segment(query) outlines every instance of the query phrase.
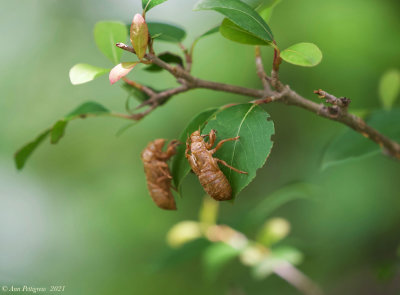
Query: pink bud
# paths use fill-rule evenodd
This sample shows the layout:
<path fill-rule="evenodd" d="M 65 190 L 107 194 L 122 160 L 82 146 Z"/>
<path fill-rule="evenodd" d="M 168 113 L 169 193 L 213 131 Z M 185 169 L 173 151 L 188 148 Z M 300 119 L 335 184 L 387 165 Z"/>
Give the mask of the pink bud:
<path fill-rule="evenodd" d="M 145 56 L 148 44 L 149 33 L 148 32 L 148 27 L 145 21 L 145 20 L 141 14 L 136 14 L 133 19 L 133 21 L 131 25 L 130 33 L 130 37 L 133 48 L 134 48 L 137 55 L 140 60 Z"/>
<path fill-rule="evenodd" d="M 109 78 L 111 84 L 113 84 L 120 80 L 121 78 L 125 76 L 136 66 L 137 62 L 128 62 L 124 63 L 121 63 L 117 65 L 110 71 Z"/>

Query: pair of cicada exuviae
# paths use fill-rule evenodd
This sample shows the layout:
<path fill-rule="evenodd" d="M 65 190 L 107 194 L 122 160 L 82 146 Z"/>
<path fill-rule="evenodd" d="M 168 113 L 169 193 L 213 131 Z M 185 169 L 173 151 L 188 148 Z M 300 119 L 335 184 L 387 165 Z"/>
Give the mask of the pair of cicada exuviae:
<path fill-rule="evenodd" d="M 212 156 L 216 151 L 220 149 L 223 144 L 229 141 L 239 140 L 239 136 L 222 140 L 213 148 L 216 138 L 216 133 L 213 129 L 208 135 L 201 135 L 199 130 L 194 132 L 187 138 L 185 155 L 193 172 L 198 176 L 200 182 L 206 193 L 216 200 L 221 201 L 232 199 L 232 189 L 228 180 L 219 167 L 218 162 L 239 173 L 248 174 L 229 165 L 224 161 Z M 180 142 L 175 140 L 170 142 L 165 152 L 163 150 L 166 140 L 162 139 L 156 139 L 148 144 L 143 151 L 141 156 L 144 166 L 147 182 L 149 192 L 153 200 L 158 207 L 168 210 L 176 210 L 176 204 L 171 189 L 173 188 L 171 184 L 172 177 L 167 162 L 176 153 L 176 149 Z M 208 136 L 208 143 L 204 140 Z"/>

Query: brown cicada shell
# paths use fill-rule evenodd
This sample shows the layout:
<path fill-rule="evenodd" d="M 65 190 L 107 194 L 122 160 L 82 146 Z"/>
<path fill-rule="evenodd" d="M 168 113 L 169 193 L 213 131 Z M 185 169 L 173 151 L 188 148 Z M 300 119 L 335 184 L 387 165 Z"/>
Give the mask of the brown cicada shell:
<path fill-rule="evenodd" d="M 198 177 L 201 184 L 208 195 L 218 201 L 228 200 L 232 198 L 232 189 L 229 182 L 226 177 L 220 169 L 218 165 L 218 162 L 239 173 L 246 174 L 248 173 L 239 170 L 229 165 L 223 160 L 213 157 L 213 155 L 225 142 L 238 140 L 239 136 L 233 138 L 225 139 L 219 142 L 213 150 L 212 148 L 216 139 L 216 132 L 212 129 L 208 135 L 201 135 L 199 131 L 193 132 L 187 140 L 186 145 L 186 150 L 185 154 L 193 171 Z M 204 138 L 208 136 L 210 141 L 205 143 Z"/>
<path fill-rule="evenodd" d="M 166 152 L 163 152 L 163 147 L 166 141 L 165 139 L 156 139 L 148 144 L 141 154 L 141 158 L 143 162 L 149 192 L 156 205 L 161 208 L 167 210 L 176 210 L 176 204 L 171 189 L 171 181 L 172 177 L 167 162 L 176 152 L 176 148 L 179 143 L 178 141 L 171 141 Z"/>

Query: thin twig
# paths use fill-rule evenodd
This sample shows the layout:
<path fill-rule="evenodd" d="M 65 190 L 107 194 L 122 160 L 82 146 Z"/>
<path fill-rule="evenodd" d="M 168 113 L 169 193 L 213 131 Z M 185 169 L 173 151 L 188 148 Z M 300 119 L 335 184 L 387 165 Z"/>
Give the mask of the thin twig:
<path fill-rule="evenodd" d="M 185 70 L 190 73 L 191 72 L 192 64 L 192 56 L 187 48 L 181 43 L 179 43 L 179 45 L 183 52 L 185 56 L 186 64 Z"/>
<path fill-rule="evenodd" d="M 261 51 L 259 46 L 255 46 L 255 59 L 256 63 L 257 73 L 263 85 L 263 87 L 266 93 L 266 95 L 268 95 L 273 92 L 272 91 L 270 85 L 269 77 L 267 75 L 264 69 L 264 68 L 263 62 L 261 56 Z"/>
<path fill-rule="evenodd" d="M 131 86 L 143 92 L 149 96 L 157 95 L 156 94 L 156 92 L 152 90 L 152 89 L 141 84 L 137 82 L 131 80 L 125 77 L 122 77 L 122 80 Z"/>

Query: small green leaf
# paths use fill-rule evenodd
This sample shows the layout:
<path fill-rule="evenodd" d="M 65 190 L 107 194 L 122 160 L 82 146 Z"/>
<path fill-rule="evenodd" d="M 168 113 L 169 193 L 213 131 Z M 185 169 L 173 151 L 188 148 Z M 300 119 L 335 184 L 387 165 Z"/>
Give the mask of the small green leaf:
<path fill-rule="evenodd" d="M 203 130 L 204 135 L 209 133 L 211 129 L 217 130 L 217 141 L 238 136 L 240 136 L 240 140 L 226 143 L 215 155 L 215 157 L 224 160 L 230 165 L 240 170 L 247 172 L 249 174 L 240 174 L 224 166 L 220 165 L 221 170 L 226 176 L 231 185 L 233 194 L 233 198 L 253 180 L 256 175 L 256 171 L 264 165 L 271 151 L 273 144 L 271 137 L 274 133 L 274 124 L 270 119 L 269 114 L 256 104 L 245 103 L 233 106 L 225 109 L 217 113 L 215 117 L 211 119 Z"/>
<path fill-rule="evenodd" d="M 23 168 L 27 160 L 33 152 L 39 145 L 42 142 L 51 134 L 51 143 L 57 143 L 62 137 L 64 135 L 67 124 L 70 121 L 77 118 L 84 118 L 88 116 L 95 116 L 108 114 L 111 112 L 101 105 L 97 103 L 93 102 L 87 102 L 78 107 L 63 118 L 55 123 L 52 128 L 47 129 L 39 135 L 36 139 L 22 147 L 20 150 L 15 153 L 15 161 L 17 169 L 20 170 Z"/>
<path fill-rule="evenodd" d="M 141 14 L 136 14 L 133 19 L 130 30 L 130 39 L 133 47 L 140 61 L 141 60 L 143 59 L 146 53 L 148 45 L 149 36 L 149 32 L 147 24 L 146 24 L 145 20 Z"/>
<path fill-rule="evenodd" d="M 74 66 L 70 70 L 69 74 L 70 80 L 73 85 L 77 85 L 86 83 L 91 81 L 98 77 L 99 77 L 107 73 L 110 69 L 102 68 L 94 66 L 87 64 L 78 64 Z"/>
<path fill-rule="evenodd" d="M 85 118 L 88 116 L 95 116 L 102 115 L 110 113 L 110 111 L 102 105 L 98 103 L 94 102 L 85 102 L 76 108 L 68 114 L 65 118 L 65 120 L 69 121 L 78 117 Z"/>
<path fill-rule="evenodd" d="M 229 19 L 225 18 L 222 23 L 219 29 L 221 34 L 226 38 L 232 41 L 244 44 L 255 45 L 270 45 L 271 43 L 258 38 L 251 34 L 246 31 L 231 21 Z"/>
<path fill-rule="evenodd" d="M 23 168 L 26 162 L 33 152 L 47 137 L 50 133 L 52 129 L 48 129 L 43 132 L 35 139 L 31 142 L 28 143 L 16 152 L 14 156 L 17 169 L 20 170 Z"/>
<path fill-rule="evenodd" d="M 333 140 L 327 148 L 324 154 L 322 162 L 322 168 L 324 169 L 333 165 L 347 162 L 352 160 L 377 154 L 381 152 L 379 145 L 364 137 L 359 133 L 351 129 L 348 129 Z M 368 119 L 365 121 L 371 126 L 387 137 L 400 143 L 400 109 L 393 109 L 389 111 L 378 111 L 372 112 Z"/>
<path fill-rule="evenodd" d="M 191 169 L 187 160 L 185 156 L 185 144 L 188 137 L 191 134 L 195 131 L 203 128 L 207 121 L 211 119 L 219 109 L 213 108 L 204 111 L 199 114 L 193 118 L 183 131 L 179 137 L 179 141 L 184 144 L 178 146 L 176 155 L 173 158 L 171 165 L 171 171 L 172 173 L 174 186 L 179 190 L 181 189 L 181 185 L 183 180 L 187 175 Z"/>
<path fill-rule="evenodd" d="M 271 42 L 274 40 L 273 35 L 271 30 L 267 24 L 256 11 L 249 6 L 249 5 L 238 0 L 202 0 L 196 5 L 195 10 L 214 10 L 224 15 L 241 28 L 258 38 L 267 42 Z"/>
<path fill-rule="evenodd" d="M 148 11 L 154 7 L 167 1 L 168 0 L 142 0 L 142 6 L 143 10 L 147 12 Z"/>
<path fill-rule="evenodd" d="M 186 36 L 186 33 L 184 29 L 176 25 L 158 22 L 147 22 L 149 30 L 151 36 L 153 36 L 157 35 L 157 40 L 162 41 L 177 43 L 182 42 Z"/>
<path fill-rule="evenodd" d="M 396 69 L 392 69 L 392 70 L 387 71 L 382 77 L 380 81 L 379 88 L 379 95 L 384 108 L 388 110 L 391 109 L 396 99 L 399 95 L 400 89 L 400 71 Z"/>
<path fill-rule="evenodd" d="M 222 271 L 223 267 L 238 256 L 241 252 L 241 249 L 236 249 L 222 242 L 218 242 L 220 243 L 215 243 L 210 245 L 204 252 L 203 259 L 205 274 L 208 280 L 212 280 L 216 278 L 218 274 Z"/>
<path fill-rule="evenodd" d="M 312 67 L 317 65 L 321 62 L 322 58 L 322 53 L 316 45 L 312 43 L 299 43 L 294 45 L 293 45 L 281 52 L 281 58 L 285 61 L 292 64 L 300 66 L 308 67 Z"/>
<path fill-rule="evenodd" d="M 127 39 L 128 31 L 126 27 L 123 23 L 117 22 L 99 22 L 95 25 L 94 34 L 95 41 L 100 51 L 107 57 L 115 64 L 119 64 L 123 51 L 114 45 L 119 42 L 123 42 Z"/>
<path fill-rule="evenodd" d="M 178 65 L 182 67 L 184 66 L 183 61 L 181 57 L 175 54 L 169 52 L 165 52 L 158 55 L 159 58 L 165 62 L 170 64 L 174 64 Z M 152 64 L 145 68 L 146 71 L 156 72 L 164 70 L 160 67 L 154 64 Z"/>
<path fill-rule="evenodd" d="M 59 120 L 53 125 L 51 133 L 51 140 L 50 140 L 52 144 L 56 144 L 64 135 L 66 126 L 67 126 L 68 122 L 65 120 Z"/>

